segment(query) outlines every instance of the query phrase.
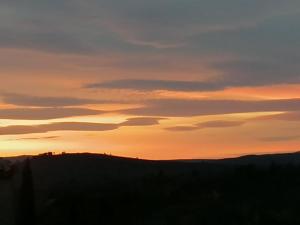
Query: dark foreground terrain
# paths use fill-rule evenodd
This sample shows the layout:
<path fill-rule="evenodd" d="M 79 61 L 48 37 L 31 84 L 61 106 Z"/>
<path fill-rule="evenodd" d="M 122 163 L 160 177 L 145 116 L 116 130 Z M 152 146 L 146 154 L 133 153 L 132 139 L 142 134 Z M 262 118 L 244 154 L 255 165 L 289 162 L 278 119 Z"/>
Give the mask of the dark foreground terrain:
<path fill-rule="evenodd" d="M 12 224 L 21 225 L 150 225 L 294 225 L 300 224 L 300 153 L 289 154 L 258 156 L 250 156 L 233 159 L 212 161 L 208 160 L 178 161 L 150 161 L 115 157 L 104 155 L 80 154 L 68 154 L 52 156 L 51 154 L 34 157 L 21 162 L 14 161 L 10 166 L 4 166 L 0 175 L 2 188 L 1 193 L 0 225 L 8 225 Z"/>

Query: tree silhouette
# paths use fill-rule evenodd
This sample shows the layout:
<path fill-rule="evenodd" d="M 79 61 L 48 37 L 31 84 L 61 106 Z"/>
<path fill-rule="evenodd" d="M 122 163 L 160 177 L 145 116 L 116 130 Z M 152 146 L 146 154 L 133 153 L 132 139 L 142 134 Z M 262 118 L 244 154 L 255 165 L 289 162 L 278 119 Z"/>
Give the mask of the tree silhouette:
<path fill-rule="evenodd" d="M 24 163 L 22 174 L 21 187 L 20 185 L 19 197 L 18 208 L 16 224 L 19 225 L 35 225 L 35 200 L 34 195 L 33 180 L 31 167 L 29 158 Z"/>

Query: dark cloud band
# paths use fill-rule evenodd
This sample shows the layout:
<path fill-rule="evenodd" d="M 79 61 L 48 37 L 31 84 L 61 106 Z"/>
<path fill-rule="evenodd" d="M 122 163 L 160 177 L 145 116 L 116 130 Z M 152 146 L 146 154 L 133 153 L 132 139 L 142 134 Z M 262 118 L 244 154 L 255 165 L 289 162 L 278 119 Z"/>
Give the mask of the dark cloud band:
<path fill-rule="evenodd" d="M 234 121 L 224 120 L 216 120 L 198 123 L 187 126 L 181 126 L 167 127 L 166 130 L 171 131 L 191 131 L 204 129 L 211 128 L 225 128 L 238 127 L 251 122 L 270 121 L 275 121 L 277 120 L 289 122 L 300 122 L 300 111 L 296 111 L 298 112 L 290 112 L 274 114 L 275 115 L 260 116 L 252 118 L 245 120 Z M 265 141 L 272 140 L 272 138 L 265 138 Z M 273 138 L 276 140 L 277 139 L 282 140 L 278 137 Z"/>
<path fill-rule="evenodd" d="M 184 81 L 172 80 L 147 80 L 131 79 L 126 80 L 117 80 L 98 83 L 89 84 L 84 87 L 89 88 L 95 88 L 118 89 L 128 89 L 144 91 L 166 90 L 173 91 L 212 91 L 219 90 L 225 88 L 221 85 L 215 84 L 211 82 Z"/>
<path fill-rule="evenodd" d="M 229 121 L 221 120 L 218 120 L 214 121 L 210 121 L 204 122 L 189 126 L 178 126 L 170 127 L 166 128 L 166 130 L 173 131 L 191 131 L 204 129 L 211 128 L 215 128 L 213 129 L 220 128 L 224 128 L 237 127 L 241 126 L 247 122 L 245 121 Z"/>
<path fill-rule="evenodd" d="M 226 114 L 243 113 L 266 112 L 275 112 L 296 111 L 300 110 L 300 99 L 290 99 L 268 100 L 251 101 L 235 100 L 183 100 L 165 99 L 160 100 L 154 100 L 146 102 L 144 107 L 141 107 L 132 109 L 122 110 L 121 112 L 125 114 L 145 116 L 159 116 L 166 117 L 164 116 L 175 117 L 183 117 L 196 116 L 215 115 Z"/>
<path fill-rule="evenodd" d="M 56 131 L 105 131 L 114 130 L 126 126 L 147 126 L 156 125 L 160 123 L 158 122 L 164 118 L 150 118 L 144 117 L 146 118 L 131 118 L 126 121 L 122 123 L 117 124 L 107 123 L 98 123 L 76 122 L 65 122 L 45 124 L 28 126 L 27 125 L 23 125 L 0 127 L 0 135 L 18 135 L 27 134 L 44 133 Z"/>
<path fill-rule="evenodd" d="M 32 96 L 28 95 L 12 94 L 3 94 L 2 97 L 2 101 L 7 104 L 10 104 L 18 106 L 26 106 L 47 107 L 55 107 L 76 106 L 80 106 L 88 104 L 100 104 L 107 103 L 109 102 L 104 100 L 84 99 L 80 98 L 62 97 L 50 97 Z"/>
<path fill-rule="evenodd" d="M 88 109 L 82 108 L 14 108 L 10 109 L 0 109 L 0 119 L 22 120 L 43 120 L 54 119 L 72 117 L 78 116 L 82 116 L 97 115 L 105 113 L 105 111 Z"/>

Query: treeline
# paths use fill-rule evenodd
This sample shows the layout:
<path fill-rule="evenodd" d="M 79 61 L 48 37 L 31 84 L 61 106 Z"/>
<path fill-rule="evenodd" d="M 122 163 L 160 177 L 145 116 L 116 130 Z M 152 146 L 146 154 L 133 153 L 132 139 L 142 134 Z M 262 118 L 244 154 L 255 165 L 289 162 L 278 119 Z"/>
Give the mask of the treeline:
<path fill-rule="evenodd" d="M 15 225 L 35 225 L 35 207 L 34 188 L 32 171 L 30 163 L 30 159 L 26 160 L 15 164 L 6 162 L 5 165 L 0 165 L 0 179 L 10 184 L 10 190 L 5 190 L 11 192 L 5 194 L 12 196 L 11 202 L 7 203 L 7 205 L 14 205 L 11 209 L 13 212 L 6 216 L 14 215 L 13 221 Z M 0 214 L 2 210 L 0 208 Z"/>
<path fill-rule="evenodd" d="M 1 162 L 0 160 L 0 180 L 2 180 L 11 179 L 13 176 L 15 172 L 15 165 L 6 160 L 4 160 L 0 158 Z"/>
<path fill-rule="evenodd" d="M 38 224 L 45 225 L 51 224 L 70 225 L 108 225 L 130 224 L 143 225 L 232 225 L 291 225 L 300 224 L 300 166 L 294 165 L 279 165 L 273 164 L 267 167 L 257 167 L 252 165 L 227 167 L 221 172 L 212 176 L 206 176 L 194 168 L 182 174 L 169 174 L 162 170 L 158 170 L 156 174 L 148 175 L 130 182 L 113 182 L 102 188 L 88 191 L 72 189 L 67 191 L 51 191 L 48 203 L 37 218 Z"/>

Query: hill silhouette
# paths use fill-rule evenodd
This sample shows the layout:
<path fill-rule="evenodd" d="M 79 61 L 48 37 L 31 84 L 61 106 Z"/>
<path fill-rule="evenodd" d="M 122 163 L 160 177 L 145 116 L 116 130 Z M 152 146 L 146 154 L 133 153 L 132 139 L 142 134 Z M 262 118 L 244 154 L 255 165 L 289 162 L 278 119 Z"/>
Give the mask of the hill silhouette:
<path fill-rule="evenodd" d="M 175 160 L 163 161 L 145 160 L 96 154 L 66 154 L 58 155 L 46 154 L 31 157 L 27 160 L 14 160 L 15 173 L 12 179 L 18 195 L 11 195 L 16 203 L 15 207 L 10 206 L 2 211 L 17 218 L 3 221 L 14 221 L 21 225 L 32 224 L 42 225 L 51 224 L 69 225 L 84 224 L 88 225 L 105 224 L 133 224 L 150 225 L 154 224 L 189 225 L 204 224 L 208 225 L 237 224 L 241 225 L 270 224 L 300 224 L 300 218 L 298 214 L 300 207 L 300 152 L 295 153 L 237 157 L 239 158 L 215 160 Z M 9 214 L 8 209 L 17 211 Z M 8 203 L 7 195 L 3 195 Z M 8 225 L 16 223 L 5 222 Z"/>
<path fill-rule="evenodd" d="M 195 163 L 200 162 L 206 162 L 231 165 L 229 164 L 236 165 L 244 165 L 251 164 L 259 166 L 267 166 L 273 163 L 280 164 L 296 164 L 300 163 L 300 152 L 295 152 L 293 153 L 286 153 L 272 154 L 250 155 L 246 155 L 238 157 L 232 158 L 227 158 L 214 160 L 214 159 L 210 160 L 204 159 L 182 160 L 178 160 L 180 161 L 191 162 Z"/>

